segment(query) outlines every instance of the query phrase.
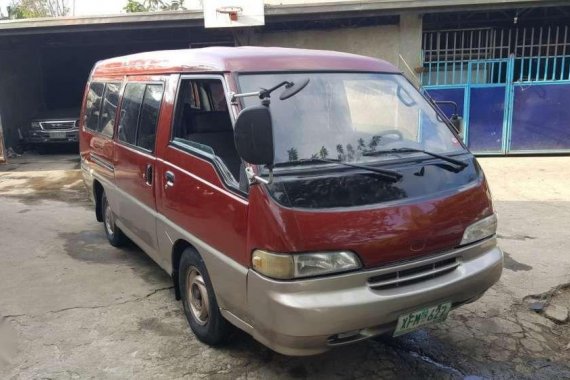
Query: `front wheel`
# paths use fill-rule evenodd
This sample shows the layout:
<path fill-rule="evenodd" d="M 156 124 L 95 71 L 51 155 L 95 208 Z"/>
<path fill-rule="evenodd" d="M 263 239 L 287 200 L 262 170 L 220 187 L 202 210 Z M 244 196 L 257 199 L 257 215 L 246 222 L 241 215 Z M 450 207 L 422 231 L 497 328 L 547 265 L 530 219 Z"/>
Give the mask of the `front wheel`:
<path fill-rule="evenodd" d="M 122 231 L 116 226 L 115 221 L 115 215 L 111 209 L 110 205 L 106 197 L 105 191 L 103 193 L 101 199 L 102 214 L 105 233 L 110 244 L 115 247 L 119 247 L 124 245 L 126 241 L 126 238 Z"/>
<path fill-rule="evenodd" d="M 224 342 L 228 337 L 230 330 L 230 325 L 221 314 L 206 267 L 202 259 L 197 252 L 190 248 L 187 248 L 182 255 L 179 267 L 179 285 L 185 314 L 191 329 L 199 340 L 210 345 L 217 345 Z"/>

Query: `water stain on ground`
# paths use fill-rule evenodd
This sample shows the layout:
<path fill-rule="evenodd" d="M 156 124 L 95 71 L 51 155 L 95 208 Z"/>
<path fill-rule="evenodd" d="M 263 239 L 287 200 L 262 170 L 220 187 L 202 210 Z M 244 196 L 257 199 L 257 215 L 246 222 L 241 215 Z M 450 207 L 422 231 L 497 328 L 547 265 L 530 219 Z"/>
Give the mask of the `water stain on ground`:
<path fill-rule="evenodd" d="M 125 247 L 117 248 L 110 245 L 102 231 L 84 231 L 76 233 L 59 233 L 59 238 L 64 241 L 64 251 L 71 257 L 75 259 L 90 263 L 117 265 L 128 267 L 149 284 L 158 285 L 170 284 L 171 280 L 167 273 L 161 268 L 139 248 L 133 243 L 129 243 Z"/>
<path fill-rule="evenodd" d="M 533 267 L 515 260 L 512 257 L 508 252 L 504 252 L 504 268 L 515 272 L 522 271 L 529 271 L 533 269 Z"/>
<path fill-rule="evenodd" d="M 88 195 L 84 184 L 82 175 L 80 171 L 75 170 L 55 173 L 56 174 L 36 175 L 32 176 L 21 173 L 9 174 L 0 176 L 0 195 L 16 199 L 27 205 L 38 205 L 44 200 L 52 200 L 70 203 L 84 203 L 88 201 Z"/>
<path fill-rule="evenodd" d="M 83 186 L 82 173 L 76 169 L 71 171 L 64 171 L 56 174 L 36 175 L 34 176 L 16 173 L 16 174 L 5 175 L 1 177 L 3 183 L 8 183 L 1 186 L 2 192 L 7 192 L 24 189 L 29 189 L 33 191 L 55 191 L 63 189 L 79 189 Z M 10 180 L 15 183 L 10 184 Z"/>
<path fill-rule="evenodd" d="M 85 207 L 91 209 L 93 206 L 89 202 L 86 192 L 70 191 L 63 191 L 55 192 L 52 191 L 48 192 L 38 192 L 27 194 L 3 195 L 4 197 L 14 199 L 27 206 L 35 206 L 39 205 L 44 201 L 56 201 L 68 203 L 74 203 L 81 204 Z"/>
<path fill-rule="evenodd" d="M 180 328 L 176 326 L 171 326 L 160 319 L 155 317 L 151 318 L 143 319 L 138 322 L 138 326 L 141 330 L 145 330 L 150 331 L 159 335 L 160 336 L 179 336 L 181 333 Z"/>

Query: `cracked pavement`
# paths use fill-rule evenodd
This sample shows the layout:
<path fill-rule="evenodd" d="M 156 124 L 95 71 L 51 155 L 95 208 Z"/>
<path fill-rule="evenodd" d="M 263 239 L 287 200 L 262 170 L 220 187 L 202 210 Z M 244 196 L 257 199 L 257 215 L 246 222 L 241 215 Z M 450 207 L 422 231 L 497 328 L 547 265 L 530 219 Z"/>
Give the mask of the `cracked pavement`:
<path fill-rule="evenodd" d="M 131 378 L 213 378 L 217 379 L 276 378 L 408 378 L 461 379 L 465 378 L 534 379 L 570 378 L 570 323 L 556 323 L 528 309 L 529 300 L 539 299 L 570 308 L 570 268 L 567 222 L 570 216 L 570 157 L 528 158 L 486 158 L 480 160 L 489 178 L 499 216 L 499 241 L 506 254 L 504 276 L 482 299 L 452 312 L 447 321 L 398 338 L 384 337 L 337 349 L 315 357 L 293 358 L 274 353 L 238 331 L 226 346 L 212 349 L 196 340 L 187 326 L 180 303 L 175 300 L 169 277 L 138 248 L 116 249 L 107 244 L 101 225 L 96 222 L 82 186 L 75 156 L 27 156 L 0 168 L 0 378 L 15 379 Z"/>

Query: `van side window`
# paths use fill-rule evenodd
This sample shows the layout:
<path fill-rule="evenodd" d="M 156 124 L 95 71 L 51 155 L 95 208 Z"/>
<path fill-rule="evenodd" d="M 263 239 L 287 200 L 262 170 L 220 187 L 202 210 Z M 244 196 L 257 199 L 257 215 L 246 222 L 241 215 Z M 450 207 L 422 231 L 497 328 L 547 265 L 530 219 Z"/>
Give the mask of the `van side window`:
<path fill-rule="evenodd" d="M 140 123 L 137 135 L 137 141 L 136 145 L 149 151 L 154 151 L 157 124 L 158 120 L 161 101 L 163 93 L 163 89 L 162 85 L 150 84 L 146 86 L 140 119 Z"/>
<path fill-rule="evenodd" d="M 86 107 L 85 116 L 86 120 L 85 124 L 85 128 L 96 131 L 98 130 L 100 112 L 101 104 L 101 100 L 105 86 L 104 83 L 96 82 L 92 82 L 89 87 L 86 102 Z"/>
<path fill-rule="evenodd" d="M 196 151 L 223 163 L 234 179 L 239 179 L 242 163 L 235 147 L 233 128 L 222 83 L 220 79 L 185 79 L 181 81 L 176 107 L 176 112 L 172 135 L 173 142 L 189 147 Z"/>
<path fill-rule="evenodd" d="M 115 121 L 116 111 L 118 106 L 119 98 L 120 83 L 107 83 L 105 87 L 102 106 L 99 126 L 98 131 L 105 135 L 109 137 L 113 136 Z"/>
<path fill-rule="evenodd" d="M 118 130 L 118 140 L 141 148 L 150 152 L 154 151 L 157 124 L 158 122 L 159 112 L 163 94 L 163 86 L 160 84 L 128 83 L 125 88 L 120 114 L 120 118 Z"/>
<path fill-rule="evenodd" d="M 118 128 L 118 140 L 135 146 L 136 138 L 136 132 L 143 98 L 145 89 L 145 84 L 137 83 L 128 83 L 126 86 L 124 91 L 120 114 L 120 120 Z"/>

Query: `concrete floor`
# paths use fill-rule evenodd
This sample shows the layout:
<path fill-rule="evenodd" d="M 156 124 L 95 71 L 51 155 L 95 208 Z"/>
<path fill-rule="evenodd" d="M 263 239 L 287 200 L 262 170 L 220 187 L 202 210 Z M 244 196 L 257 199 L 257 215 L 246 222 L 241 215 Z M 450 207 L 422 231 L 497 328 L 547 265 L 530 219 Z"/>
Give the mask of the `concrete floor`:
<path fill-rule="evenodd" d="M 453 378 L 570 378 L 570 329 L 568 324 L 556 324 L 528 309 L 529 296 L 550 298 L 570 308 L 570 296 L 562 285 L 570 283 L 570 254 L 568 248 L 570 209 L 570 157 L 550 158 L 489 158 L 480 160 L 490 181 L 500 218 L 499 237 L 507 256 L 503 278 L 480 301 L 452 312 L 447 322 L 398 338 L 380 338 L 308 358 L 292 358 L 273 353 L 243 333 L 237 333 L 226 347 L 214 349 L 197 342 L 188 328 L 179 302 L 175 301 L 169 277 L 136 247 L 120 250 L 109 245 L 86 197 L 75 156 L 26 156 L 0 168 L 0 378 L 215 378 L 219 379 L 248 378 Z"/>

